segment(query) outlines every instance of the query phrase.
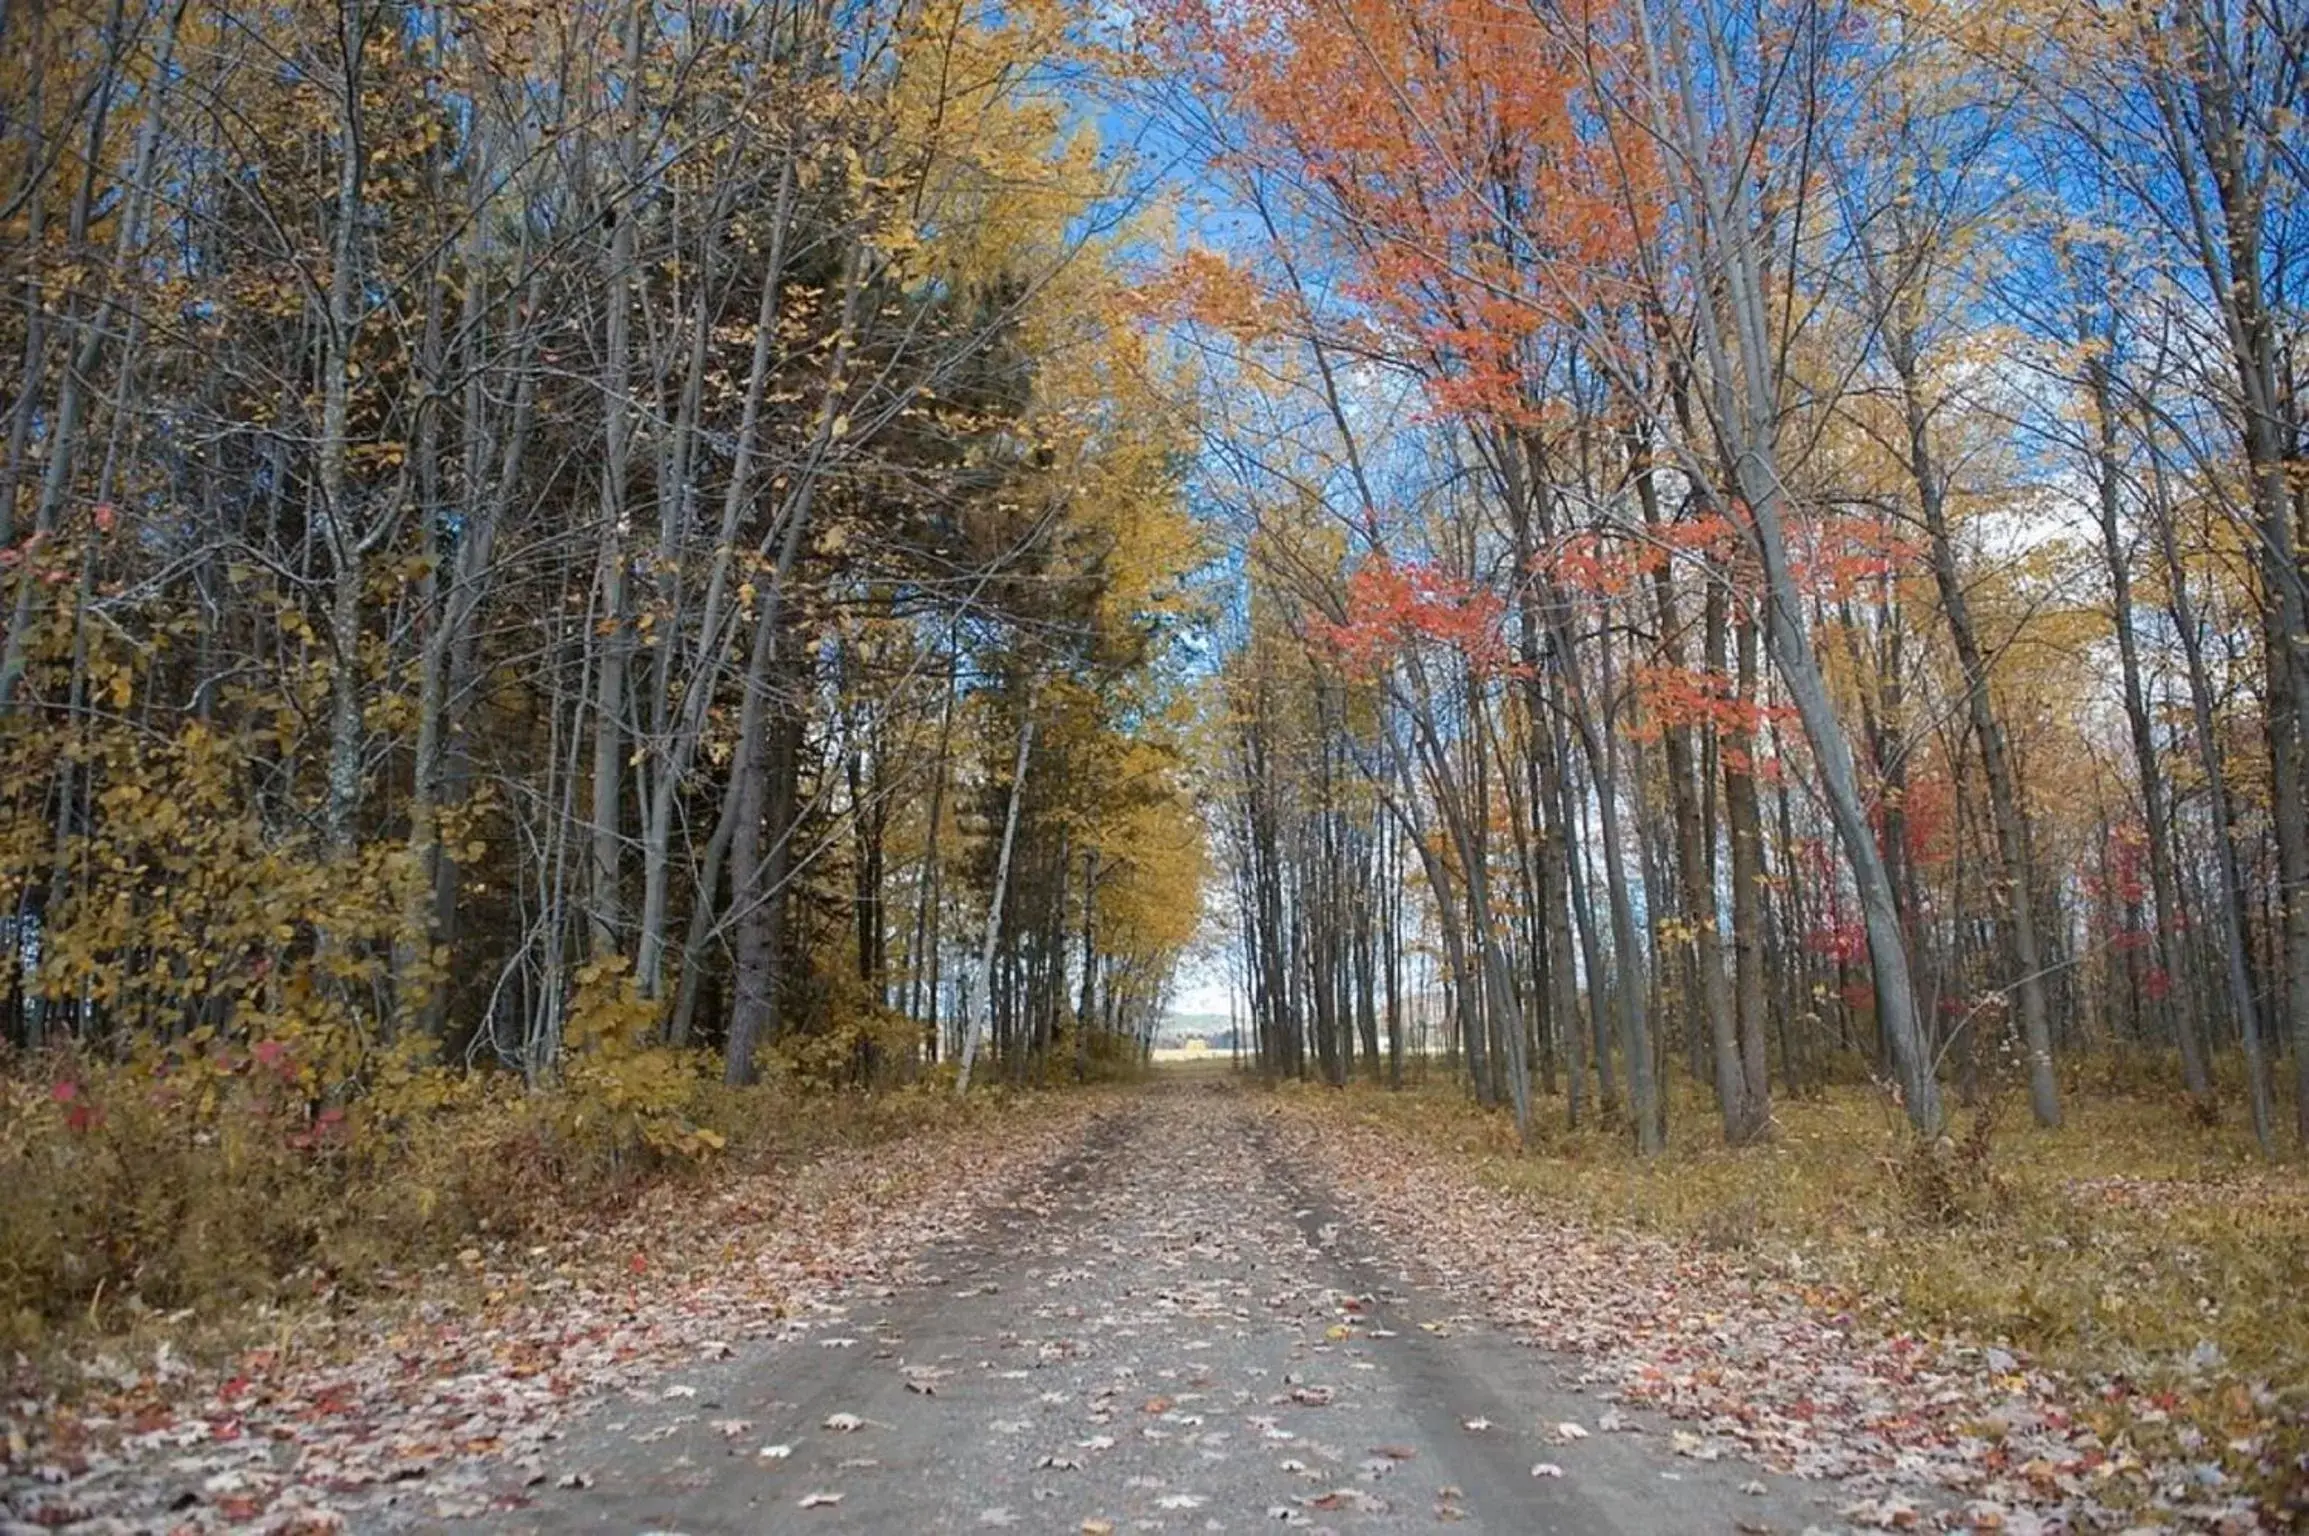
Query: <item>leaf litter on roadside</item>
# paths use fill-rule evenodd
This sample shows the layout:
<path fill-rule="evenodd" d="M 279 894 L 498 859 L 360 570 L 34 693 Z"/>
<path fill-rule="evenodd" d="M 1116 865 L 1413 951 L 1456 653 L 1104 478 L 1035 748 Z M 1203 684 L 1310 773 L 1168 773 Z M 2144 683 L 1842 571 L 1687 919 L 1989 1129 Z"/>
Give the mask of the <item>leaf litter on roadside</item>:
<path fill-rule="evenodd" d="M 1840 1481 L 1848 1493 L 1839 1519 L 1868 1529 L 2075 1530 L 2181 1525 L 2227 1533 L 2284 1528 L 2205 1461 L 2156 1460 L 2121 1442 L 2106 1443 L 2086 1424 L 2084 1389 L 1989 1343 L 1870 1330 L 1851 1313 L 1821 1306 L 1798 1285 L 1743 1268 L 1736 1258 L 1639 1231 L 1601 1230 L 1539 1211 L 1483 1184 L 1412 1136 L 1304 1104 L 1269 1111 L 1275 1138 L 1303 1165 L 1320 1171 L 1405 1266 L 1441 1291 L 1487 1307 L 1497 1322 L 1586 1362 L 1578 1381 L 1617 1400 L 1596 1418 L 1602 1431 L 1639 1431 L 1623 1405 L 1662 1412 L 1679 1424 L 1671 1443 L 1677 1456 L 1708 1462 L 1732 1454 L 1799 1477 Z M 1585 1437 L 1582 1425 L 1554 1425 L 1558 1444 Z"/>
<path fill-rule="evenodd" d="M 1000 1202 L 1080 1138 L 1102 1104 L 1087 1098 L 865 1148 L 838 1151 L 805 1165 L 652 1190 L 611 1224 L 527 1248 L 476 1248 L 459 1273 L 489 1299 L 473 1305 L 419 1288 L 400 1309 L 300 1320 L 298 1332 L 212 1371 L 195 1370 L 164 1347 L 147 1363 L 91 1361 L 94 1386 L 71 1405 L 21 1390 L 0 1403 L 0 1525 L 17 1522 L 50 1531 L 163 1529 L 186 1536 L 223 1528 L 305 1534 L 344 1528 L 348 1517 L 386 1500 L 423 1510 L 429 1524 L 521 1504 L 522 1467 L 549 1464 L 551 1439 L 571 1413 L 612 1394 L 639 1392 L 677 1403 L 697 1395 L 687 1382 L 660 1383 L 665 1369 L 732 1356 L 737 1342 L 778 1336 L 808 1303 L 842 1285 L 887 1286 L 930 1241 L 964 1230 L 983 1206 Z M 954 1198 L 953 1168 L 972 1168 L 971 1198 Z M 591 1472 L 555 1473 L 577 1491 Z M 768 1446 L 758 1456 L 781 1461 L 792 1447 Z"/>

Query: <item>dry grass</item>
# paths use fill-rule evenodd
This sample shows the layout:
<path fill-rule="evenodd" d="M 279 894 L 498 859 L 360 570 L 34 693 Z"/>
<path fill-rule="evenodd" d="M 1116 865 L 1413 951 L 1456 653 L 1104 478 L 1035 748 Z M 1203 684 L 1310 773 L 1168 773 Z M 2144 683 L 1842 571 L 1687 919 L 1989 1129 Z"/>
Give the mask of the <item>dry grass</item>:
<path fill-rule="evenodd" d="M 1393 1126 L 1458 1155 L 1478 1178 L 1577 1221 L 1657 1231 L 1742 1256 L 1801 1287 L 1815 1304 L 1870 1318 L 1887 1330 L 1961 1335 L 2025 1352 L 2082 1384 L 2077 1408 L 2110 1444 L 2123 1439 L 2149 1456 L 2197 1460 L 2227 1445 L 2261 1447 L 2227 1461 L 2278 1468 L 2276 1482 L 2246 1474 L 2271 1507 L 2309 1514 L 2309 1490 L 2298 1470 L 2309 1464 L 2309 1166 L 2258 1157 L 2234 1107 L 2223 1124 L 2205 1125 L 2170 1091 L 2071 1091 L 2062 1129 L 2038 1129 L 2018 1094 L 1963 1113 L 1939 1148 L 1920 1148 L 1882 1095 L 1856 1086 L 1777 1105 L 1773 1141 L 1740 1151 L 1722 1147 L 1705 1090 L 1679 1081 L 1671 1100 L 1671 1150 L 1648 1163 L 1634 1155 L 1624 1129 L 1563 1129 L 1561 1101 L 1535 1107 L 1536 1146 L 1519 1153 L 1509 1117 L 1477 1113 L 1456 1088 L 1353 1089 L 1341 1109 Z"/>
<path fill-rule="evenodd" d="M 959 1104 L 939 1082 L 875 1092 L 800 1088 L 787 1081 L 730 1091 L 701 1068 L 666 1080 L 679 1094 L 664 1116 L 643 1123 L 565 1094 L 524 1095 L 518 1082 L 445 1079 L 407 1113 L 377 1113 L 364 1101 L 323 1135 L 306 1102 L 245 1069 L 215 1076 L 213 1100 L 156 1092 L 150 1072 L 53 1058 L 0 1075 L 0 1352 L 30 1363 L 32 1378 L 62 1381 L 92 1355 L 146 1356 L 160 1340 L 194 1358 L 228 1352 L 317 1311 L 335 1314 L 453 1286 L 474 1248 L 557 1240 L 605 1224 L 645 1195 L 760 1172 L 787 1173 L 837 1149 L 863 1147 L 1015 1112 L 1017 1095 L 996 1089 Z M 77 1083 L 72 1101 L 56 1099 L 52 1081 Z M 661 1120 L 679 1134 L 643 1139 Z"/>
<path fill-rule="evenodd" d="M 1623 1134 L 1603 1128 L 1562 1129 L 1560 1101 L 1535 1113 L 1546 1125 L 1532 1154 L 1519 1156 L 1507 1117 L 1475 1114 L 1455 1090 L 1355 1091 L 1352 1112 L 1379 1118 L 1469 1158 L 1480 1178 L 1590 1222 L 1654 1229 L 1743 1254 L 1815 1291 L 1823 1304 L 1876 1315 L 1892 1327 L 1965 1333 L 2027 1351 L 2068 1372 L 2163 1382 L 2184 1393 L 2266 1381 L 2298 1402 L 2309 1395 L 2309 1313 L 2301 1290 L 2309 1269 L 2309 1173 L 2297 1162 L 2272 1164 L 2256 1156 L 2242 1126 L 2198 1124 L 2169 1098 L 2071 1094 L 2067 1125 L 2040 1131 L 2018 1099 L 1958 1117 L 1948 1143 L 1920 1151 L 1882 1097 L 1856 1087 L 1779 1105 L 1772 1142 L 1737 1152 L 1721 1146 L 1703 1093 L 1680 1083 L 1672 1109 L 1672 1150 L 1647 1164 L 1633 1155 Z"/>

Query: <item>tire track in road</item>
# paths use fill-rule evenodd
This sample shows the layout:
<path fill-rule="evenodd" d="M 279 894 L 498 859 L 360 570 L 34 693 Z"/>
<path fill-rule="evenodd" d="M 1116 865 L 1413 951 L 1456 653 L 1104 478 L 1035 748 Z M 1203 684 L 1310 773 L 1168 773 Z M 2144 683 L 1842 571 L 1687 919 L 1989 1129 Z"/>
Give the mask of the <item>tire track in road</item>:
<path fill-rule="evenodd" d="M 1376 1257 L 1348 1214 L 1332 1206 L 1316 1169 L 1285 1166 L 1251 1096 L 1213 1084 L 1161 1085 L 1109 1117 L 1019 1199 L 922 1256 L 909 1283 L 833 1298 L 778 1339 L 681 1373 L 597 1410 L 562 1443 L 530 1507 L 491 1518 L 493 1530 L 724 1533 L 782 1532 L 1399 1530 L 1437 1526 L 1496 1533 L 1796 1532 L 1808 1524 L 1794 1484 L 1759 1482 L 1745 1469 L 1675 1460 L 1646 1438 L 1601 1433 L 1596 1402 L 1557 1382 L 1552 1362 L 1455 1312 Z"/>

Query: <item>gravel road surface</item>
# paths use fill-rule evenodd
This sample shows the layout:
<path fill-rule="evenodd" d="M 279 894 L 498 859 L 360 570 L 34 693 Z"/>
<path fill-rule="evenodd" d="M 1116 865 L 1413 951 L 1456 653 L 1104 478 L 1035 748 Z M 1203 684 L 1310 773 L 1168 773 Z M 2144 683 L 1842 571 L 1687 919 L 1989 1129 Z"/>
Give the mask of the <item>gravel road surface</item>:
<path fill-rule="evenodd" d="M 1327 1197 L 1320 1167 L 1289 1165 L 1266 1135 L 1255 1096 L 1185 1083 L 1149 1093 L 1107 1117 L 1028 1194 L 923 1255 L 901 1284 L 839 1295 L 776 1339 L 688 1369 L 592 1410 L 526 1475 L 527 1507 L 491 1518 L 493 1531 L 661 1533 L 867 1532 L 1386 1531 L 1434 1527 L 1501 1533 L 1795 1532 L 1832 1522 L 1816 1488 L 1736 1464 L 1672 1457 L 1664 1433 L 1568 1385 L 1577 1367 L 1490 1330 L 1412 1285 L 1399 1255 L 1384 1256 Z"/>

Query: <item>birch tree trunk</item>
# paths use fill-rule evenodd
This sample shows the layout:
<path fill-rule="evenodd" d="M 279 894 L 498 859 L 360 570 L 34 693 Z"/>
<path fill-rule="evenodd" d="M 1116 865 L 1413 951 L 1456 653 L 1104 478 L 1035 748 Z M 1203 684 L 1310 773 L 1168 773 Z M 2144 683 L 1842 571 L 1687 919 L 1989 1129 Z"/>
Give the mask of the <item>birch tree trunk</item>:
<path fill-rule="evenodd" d="M 990 897 L 978 971 L 981 980 L 957 1067 L 956 1097 L 967 1096 L 977 1057 L 984 1044 L 994 988 L 995 965 L 1026 778 L 1036 726 L 1030 685 L 1022 703 L 1022 716 L 993 888 Z"/>
<path fill-rule="evenodd" d="M 592 718 L 587 920 L 590 952 L 595 961 L 617 956 L 621 945 L 622 785 L 627 750 L 626 687 L 632 641 L 627 541 L 631 534 L 628 477 L 631 448 L 631 319 L 636 232 L 641 216 L 640 127 L 643 115 L 644 0 L 634 0 L 626 18 L 625 126 L 616 173 L 619 180 L 601 211 L 611 226 L 606 261 L 606 355 L 602 377 L 603 447 L 599 508 L 598 639 Z"/>

